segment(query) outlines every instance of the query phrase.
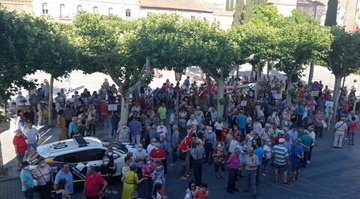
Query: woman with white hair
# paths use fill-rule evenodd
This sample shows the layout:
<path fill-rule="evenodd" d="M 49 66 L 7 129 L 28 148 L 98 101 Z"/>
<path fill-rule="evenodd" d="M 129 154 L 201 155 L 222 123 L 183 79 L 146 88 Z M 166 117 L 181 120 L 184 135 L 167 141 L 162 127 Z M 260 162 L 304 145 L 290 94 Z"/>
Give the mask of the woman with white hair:
<path fill-rule="evenodd" d="M 335 133 L 334 136 L 334 140 L 333 147 L 336 148 L 342 148 L 342 145 L 345 134 L 346 133 L 348 128 L 346 123 L 345 121 L 345 117 L 343 116 L 341 116 L 340 121 L 336 123 L 334 129 Z"/>

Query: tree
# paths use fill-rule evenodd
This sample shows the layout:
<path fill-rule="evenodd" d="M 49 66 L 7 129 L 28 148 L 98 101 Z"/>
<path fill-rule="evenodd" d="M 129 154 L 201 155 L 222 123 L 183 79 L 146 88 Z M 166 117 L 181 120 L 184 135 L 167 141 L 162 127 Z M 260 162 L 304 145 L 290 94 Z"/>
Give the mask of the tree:
<path fill-rule="evenodd" d="M 135 88 L 150 82 L 153 76 L 152 69 L 156 67 L 161 68 L 171 68 L 184 64 L 183 59 L 180 55 L 185 53 L 179 50 L 182 49 L 181 40 L 177 36 L 177 27 L 179 23 L 179 17 L 175 15 L 150 15 L 146 18 L 135 21 L 123 21 L 115 16 L 104 16 L 88 13 L 81 13 L 75 17 L 73 24 L 74 25 L 75 41 L 83 53 L 82 57 L 83 63 L 80 68 L 88 73 L 99 71 L 108 74 L 119 88 L 121 95 L 121 125 L 126 125 L 128 120 L 129 104 L 129 96 Z"/>
<path fill-rule="evenodd" d="M 337 114 L 337 110 L 339 99 L 340 94 L 341 80 L 350 74 L 356 71 L 360 65 L 360 60 L 358 59 L 360 55 L 360 51 L 358 50 L 360 47 L 360 32 L 356 32 L 352 33 L 346 32 L 343 28 L 337 27 L 332 27 L 331 32 L 333 36 L 333 40 L 331 45 L 331 49 L 323 60 L 327 63 L 327 67 L 331 70 L 335 77 L 334 92 L 333 100 L 334 102 L 335 115 Z"/>
<path fill-rule="evenodd" d="M 239 25 L 244 24 L 250 20 L 253 17 L 254 13 L 258 8 L 258 7 L 262 7 L 268 5 L 268 4 L 267 0 L 246 0 L 248 1 L 242 0 L 237 0 L 235 5 L 235 9 L 234 16 L 233 25 Z"/>
<path fill-rule="evenodd" d="M 289 91 L 292 89 L 292 78 L 295 76 L 299 76 L 303 69 L 303 65 L 315 58 L 319 58 L 324 56 L 330 48 L 331 40 L 331 35 L 328 29 L 320 26 L 319 22 L 313 18 L 305 15 L 304 13 L 297 11 L 293 11 L 292 16 L 284 18 L 283 23 L 279 24 L 281 37 L 278 44 L 279 51 L 278 58 L 279 62 L 274 66 L 279 70 L 284 72 L 287 77 L 287 88 L 286 92 L 287 98 L 287 106 L 290 106 L 291 98 Z"/>
<path fill-rule="evenodd" d="M 338 4 L 338 0 L 329 0 L 328 3 L 327 9 L 325 22 L 325 26 L 336 26 L 337 24 L 337 16 Z"/>
<path fill-rule="evenodd" d="M 225 30 L 221 30 L 218 26 L 214 24 L 210 25 L 206 22 L 197 20 L 196 22 L 196 26 L 191 26 L 190 31 L 193 36 L 193 45 L 195 45 L 193 49 L 198 49 L 194 52 L 196 58 L 194 61 L 193 65 L 198 66 L 206 73 L 210 75 L 216 81 L 217 85 L 217 103 L 218 115 L 219 117 L 223 116 L 224 110 L 224 105 L 226 100 L 224 98 L 224 83 L 225 79 L 233 68 L 234 58 L 235 58 L 234 53 L 235 48 L 233 44 L 230 39 L 231 34 Z"/>

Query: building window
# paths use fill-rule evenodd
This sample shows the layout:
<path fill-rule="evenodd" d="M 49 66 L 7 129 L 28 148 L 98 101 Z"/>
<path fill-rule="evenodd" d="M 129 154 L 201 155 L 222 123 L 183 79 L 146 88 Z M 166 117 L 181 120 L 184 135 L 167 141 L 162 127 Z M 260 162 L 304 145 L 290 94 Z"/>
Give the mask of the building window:
<path fill-rule="evenodd" d="M 82 12 L 83 10 L 82 5 L 77 5 L 77 12 Z"/>
<path fill-rule="evenodd" d="M 60 17 L 65 17 L 65 4 L 60 4 Z"/>
<path fill-rule="evenodd" d="M 47 3 L 43 3 L 42 6 L 42 14 L 47 15 L 48 15 L 48 4 Z"/>
<path fill-rule="evenodd" d="M 93 7 L 93 12 L 98 13 L 98 7 L 96 6 Z"/>
<path fill-rule="evenodd" d="M 108 10 L 108 14 L 111 15 L 113 15 L 113 8 L 111 6 Z"/>
<path fill-rule="evenodd" d="M 126 9 L 126 17 L 131 17 L 131 10 L 130 9 Z"/>

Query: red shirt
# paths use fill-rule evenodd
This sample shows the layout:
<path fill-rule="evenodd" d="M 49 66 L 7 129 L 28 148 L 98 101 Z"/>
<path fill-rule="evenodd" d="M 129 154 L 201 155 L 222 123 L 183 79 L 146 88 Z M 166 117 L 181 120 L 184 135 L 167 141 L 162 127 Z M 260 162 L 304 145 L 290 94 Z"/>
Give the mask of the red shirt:
<path fill-rule="evenodd" d="M 351 121 L 348 123 L 349 133 L 354 133 L 356 131 L 357 125 L 355 121 Z"/>
<path fill-rule="evenodd" d="M 13 139 L 13 145 L 17 148 L 19 153 L 25 153 L 27 149 L 27 145 L 24 137 L 22 136 L 15 136 Z"/>
<path fill-rule="evenodd" d="M 151 158 L 156 159 L 164 158 L 166 155 L 165 151 L 162 149 L 157 149 L 159 150 L 154 149 L 152 150 L 151 151 L 149 155 Z"/>
<path fill-rule="evenodd" d="M 201 190 L 199 191 L 195 194 L 195 198 L 198 199 L 208 199 L 208 195 L 206 194 L 207 193 Z"/>
<path fill-rule="evenodd" d="M 86 175 L 85 182 L 85 192 L 86 196 L 98 196 L 101 190 L 100 189 L 100 185 L 103 185 L 105 181 L 96 171 L 94 174 L 90 175 Z"/>

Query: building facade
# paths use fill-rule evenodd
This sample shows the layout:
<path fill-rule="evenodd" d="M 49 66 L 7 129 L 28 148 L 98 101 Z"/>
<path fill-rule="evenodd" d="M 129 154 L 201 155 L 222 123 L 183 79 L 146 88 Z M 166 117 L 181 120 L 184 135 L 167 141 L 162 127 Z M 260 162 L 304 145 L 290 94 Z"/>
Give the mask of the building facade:
<path fill-rule="evenodd" d="M 110 15 L 110 14 L 118 16 L 123 19 L 138 19 L 140 15 L 139 0 L 33 0 L 33 11 L 36 16 L 45 15 L 49 17 L 49 19 L 59 21 L 71 21 L 74 16 L 79 12 L 83 11 L 90 12 L 94 12 L 105 15 Z"/>
<path fill-rule="evenodd" d="M 32 13 L 32 0 L 0 0 L 0 5 L 1 5 L 11 10 L 22 11 L 24 11 L 28 13 Z"/>

